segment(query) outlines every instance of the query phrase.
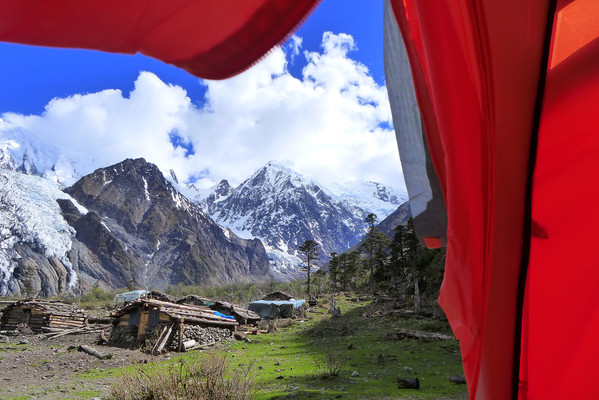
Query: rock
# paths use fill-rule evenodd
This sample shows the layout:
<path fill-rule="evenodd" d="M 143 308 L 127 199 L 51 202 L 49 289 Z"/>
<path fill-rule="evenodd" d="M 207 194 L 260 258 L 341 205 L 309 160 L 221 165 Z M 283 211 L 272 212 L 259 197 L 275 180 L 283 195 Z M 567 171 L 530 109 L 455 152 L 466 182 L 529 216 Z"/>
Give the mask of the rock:
<path fill-rule="evenodd" d="M 279 376 L 275 379 L 279 380 L 284 379 L 284 376 Z"/>
<path fill-rule="evenodd" d="M 332 317 L 335 318 L 341 318 L 341 312 L 339 307 L 337 307 L 332 314 Z"/>
<path fill-rule="evenodd" d="M 418 378 L 402 378 L 398 377 L 396 381 L 396 382 L 398 389 L 419 389 L 420 387 Z"/>
<path fill-rule="evenodd" d="M 458 384 L 466 384 L 466 380 L 464 375 L 451 375 L 449 376 L 448 377 L 449 381 Z"/>
<path fill-rule="evenodd" d="M 351 375 L 353 377 L 359 376 L 359 371 L 355 370 L 354 370 Z"/>

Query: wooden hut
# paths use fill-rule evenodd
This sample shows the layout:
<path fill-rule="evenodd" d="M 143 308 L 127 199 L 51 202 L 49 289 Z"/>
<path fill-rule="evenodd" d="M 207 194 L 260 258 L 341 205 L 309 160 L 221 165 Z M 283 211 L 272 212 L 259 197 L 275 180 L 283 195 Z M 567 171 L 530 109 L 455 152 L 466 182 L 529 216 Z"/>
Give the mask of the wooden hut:
<path fill-rule="evenodd" d="M 287 301 L 292 300 L 295 298 L 294 297 L 282 292 L 277 291 L 266 295 L 262 298 L 262 300 L 275 301 Z"/>
<path fill-rule="evenodd" d="M 223 314 L 233 316 L 237 322 L 241 325 L 254 325 L 261 319 L 259 315 L 254 312 L 243 307 L 238 305 L 226 302 L 217 301 L 210 305 L 210 308 Z"/>
<path fill-rule="evenodd" d="M 213 302 L 207 299 L 200 297 L 196 295 L 190 294 L 177 300 L 176 303 L 181 304 L 193 305 L 202 306 L 210 306 Z"/>
<path fill-rule="evenodd" d="M 171 296 L 166 293 L 156 290 L 154 290 L 149 292 L 146 296 L 148 298 L 162 301 L 175 303 L 176 299 L 172 296 Z"/>
<path fill-rule="evenodd" d="M 61 302 L 36 299 L 30 299 L 28 300 L 18 301 L 7 306 L 3 311 L 1 319 L 0 329 L 5 330 L 15 330 L 19 324 L 25 324 L 29 326 L 32 331 L 37 333 L 44 332 L 51 332 L 82 327 L 87 324 L 88 318 L 84 311 L 78 306 Z"/>
<path fill-rule="evenodd" d="M 233 331 L 239 324 L 234 318 L 217 315 L 212 309 L 202 306 L 186 305 L 146 298 L 133 301 L 114 313 L 112 317 L 113 330 L 111 336 L 111 343 L 130 346 L 138 345 L 147 339 L 154 338 L 158 353 L 169 342 L 175 341 L 179 344 L 171 347 L 181 350 L 182 343 L 188 339 L 193 338 L 197 343 L 208 342 L 216 342 L 231 336 Z"/>

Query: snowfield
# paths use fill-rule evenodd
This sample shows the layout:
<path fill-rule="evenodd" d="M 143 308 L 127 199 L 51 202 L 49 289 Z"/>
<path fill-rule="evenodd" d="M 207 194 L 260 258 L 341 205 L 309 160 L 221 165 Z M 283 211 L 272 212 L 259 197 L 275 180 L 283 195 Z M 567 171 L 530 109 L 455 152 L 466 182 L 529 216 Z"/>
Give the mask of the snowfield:
<path fill-rule="evenodd" d="M 4 169 L 0 169 L 0 295 L 6 295 L 6 284 L 12 277 L 16 264 L 13 260 L 17 255 L 13 247 L 18 243 L 24 243 L 48 257 L 56 257 L 68 268 L 68 287 L 72 288 L 77 282 L 77 276 L 66 254 L 71 248 L 75 230 L 67 224 L 61 214 L 57 199 L 67 199 L 72 201 L 83 214 L 88 211 L 68 195 L 60 190 L 57 184 L 47 179 L 36 176 L 27 175 Z"/>

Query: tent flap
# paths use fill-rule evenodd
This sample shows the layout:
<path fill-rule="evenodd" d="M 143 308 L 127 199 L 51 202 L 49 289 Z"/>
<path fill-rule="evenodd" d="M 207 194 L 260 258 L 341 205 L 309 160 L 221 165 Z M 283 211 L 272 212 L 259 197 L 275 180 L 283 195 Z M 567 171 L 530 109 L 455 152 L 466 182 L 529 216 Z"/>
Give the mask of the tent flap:
<path fill-rule="evenodd" d="M 317 5 L 320 0 L 306 0 L 284 1 L 275 0 L 217 1 L 202 0 L 138 1 L 100 0 L 79 1 L 73 0 L 0 1 L 0 41 L 57 47 L 84 48 L 132 54 L 139 52 L 183 68 L 197 76 L 209 79 L 223 79 L 245 70 L 276 45 L 284 41 Z"/>
<path fill-rule="evenodd" d="M 447 261 L 440 301 L 460 342 L 465 372 L 471 398 L 504 399 L 511 397 L 514 354 L 514 338 L 525 212 L 530 143 L 540 74 L 548 5 L 539 1 L 439 1 L 432 7 L 426 2 L 392 0 L 393 9 L 406 44 L 425 133 L 432 162 L 438 175 L 447 209 Z"/>

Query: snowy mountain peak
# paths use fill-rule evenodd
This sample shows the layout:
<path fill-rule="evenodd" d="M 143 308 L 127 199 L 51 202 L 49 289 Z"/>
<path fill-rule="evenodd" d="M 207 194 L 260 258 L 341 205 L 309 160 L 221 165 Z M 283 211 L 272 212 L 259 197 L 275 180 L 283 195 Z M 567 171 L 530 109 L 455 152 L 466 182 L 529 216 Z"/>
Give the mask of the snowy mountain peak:
<path fill-rule="evenodd" d="M 25 174 L 42 176 L 63 186 L 71 185 L 82 176 L 92 171 L 100 165 L 106 165 L 96 158 L 93 152 L 82 151 L 75 153 L 69 153 L 48 142 L 46 138 L 38 136 L 22 128 L 16 128 L 5 122 L 0 124 L 0 168 L 21 172 Z"/>
<path fill-rule="evenodd" d="M 274 161 L 269 161 L 266 165 L 255 172 L 249 179 L 244 182 L 241 186 L 252 187 L 261 187 L 263 191 L 277 192 L 286 188 L 298 188 L 302 186 L 321 186 L 313 178 L 296 170 L 292 169 L 289 165 Z"/>
<path fill-rule="evenodd" d="M 222 180 L 219 184 L 214 187 L 214 192 L 217 196 L 217 200 L 226 197 L 230 194 L 233 189 L 233 188 L 229 183 L 227 180 Z"/>
<path fill-rule="evenodd" d="M 298 247 L 306 240 L 311 239 L 321 244 L 323 253 L 322 264 L 326 263 L 326 255 L 334 251 L 339 253 L 357 244 L 367 230 L 367 224 L 363 221 L 369 213 L 376 213 L 380 221 L 396 210 L 402 199 L 395 190 L 375 182 L 354 182 L 327 188 L 308 175 L 295 170 L 290 166 L 271 160 L 235 189 L 222 182 L 217 186 L 199 202 L 205 211 L 219 224 L 230 229 L 241 237 L 261 239 L 266 246 L 272 266 L 276 272 L 280 273 L 282 278 L 298 276 L 300 261 Z"/>

